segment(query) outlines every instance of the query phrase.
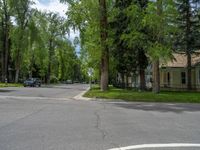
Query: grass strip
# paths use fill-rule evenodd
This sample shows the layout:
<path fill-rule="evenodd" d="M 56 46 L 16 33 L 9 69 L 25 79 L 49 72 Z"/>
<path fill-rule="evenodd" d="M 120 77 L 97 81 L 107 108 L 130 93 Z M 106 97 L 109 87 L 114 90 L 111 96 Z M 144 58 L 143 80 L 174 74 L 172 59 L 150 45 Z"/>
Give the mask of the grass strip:
<path fill-rule="evenodd" d="M 173 92 L 167 91 L 161 91 L 161 93 L 159 94 L 155 94 L 151 92 L 147 91 L 148 92 L 141 92 L 134 90 L 121 89 L 112 87 L 109 87 L 109 90 L 105 92 L 102 92 L 99 87 L 94 87 L 84 95 L 85 97 L 94 98 L 100 98 L 114 100 L 118 99 L 126 101 L 137 102 L 156 102 L 183 103 L 200 103 L 200 92 L 182 92 L 171 91 Z"/>
<path fill-rule="evenodd" d="M 0 87 L 2 88 L 3 87 L 22 87 L 24 85 L 17 83 L 0 83 Z"/>

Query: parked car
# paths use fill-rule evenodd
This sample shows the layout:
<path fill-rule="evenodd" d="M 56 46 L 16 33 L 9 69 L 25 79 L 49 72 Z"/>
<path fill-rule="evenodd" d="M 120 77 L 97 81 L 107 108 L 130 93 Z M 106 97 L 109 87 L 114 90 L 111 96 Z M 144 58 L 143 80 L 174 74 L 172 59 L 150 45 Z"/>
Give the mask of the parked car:
<path fill-rule="evenodd" d="M 36 87 L 36 86 L 40 87 L 41 85 L 41 83 L 40 79 L 36 78 L 30 78 L 24 81 L 24 87 L 30 86 L 31 87 Z"/>
<path fill-rule="evenodd" d="M 69 84 L 73 84 L 73 81 L 71 80 L 66 80 L 66 82 L 64 83 Z"/>

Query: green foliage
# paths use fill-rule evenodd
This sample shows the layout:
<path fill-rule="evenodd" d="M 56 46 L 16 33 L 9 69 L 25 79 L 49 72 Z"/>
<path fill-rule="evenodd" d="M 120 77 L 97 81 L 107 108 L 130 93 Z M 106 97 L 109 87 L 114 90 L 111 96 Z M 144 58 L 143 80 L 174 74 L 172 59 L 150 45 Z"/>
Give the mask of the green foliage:
<path fill-rule="evenodd" d="M 174 48 L 173 43 L 175 39 L 175 35 L 176 35 L 178 30 L 176 24 L 175 26 L 174 22 L 177 16 L 177 13 L 175 5 L 173 1 L 174 0 L 167 0 L 162 2 L 162 13 L 158 14 L 157 2 L 153 2 L 149 4 L 146 10 L 145 16 L 143 20 L 143 24 L 146 28 L 148 32 L 148 43 L 147 53 L 149 56 L 151 60 L 165 60 L 170 59 L 173 48 Z"/>
<path fill-rule="evenodd" d="M 60 40 L 56 42 L 58 42 L 58 46 L 56 50 L 57 52 L 57 56 L 59 64 L 59 74 L 58 76 L 61 81 L 69 80 L 79 80 L 81 78 L 79 72 L 78 74 L 79 70 L 78 71 L 77 66 L 79 66 L 79 61 L 76 55 L 75 50 L 70 41 L 65 40 L 61 39 Z"/>
<path fill-rule="evenodd" d="M 199 14 L 200 6 L 200 2 L 196 0 L 183 0 L 185 1 L 179 0 L 175 0 L 175 2 L 177 6 L 178 14 L 176 24 L 178 26 L 179 30 L 178 35 L 177 33 L 176 46 L 177 50 L 181 51 L 185 51 L 191 53 L 195 51 L 195 50 L 199 50 L 200 46 L 200 19 Z"/>
<path fill-rule="evenodd" d="M 80 54 L 81 64 L 81 70 L 85 77 L 83 78 L 87 78 L 88 74 L 87 73 L 89 68 L 91 67 L 95 69 L 95 77 L 93 78 L 98 78 L 99 73 L 100 57 L 100 38 L 99 23 L 98 2 L 99 1 L 88 0 L 85 0 L 81 1 L 66 1 L 69 2 L 69 7 L 67 12 L 68 20 L 69 25 L 75 30 L 79 30 L 80 32 L 80 38 L 81 50 Z"/>
<path fill-rule="evenodd" d="M 164 45 L 160 43 L 156 42 L 151 45 L 149 45 L 148 49 L 148 53 L 152 61 L 154 60 L 158 60 L 159 59 L 161 63 L 167 63 L 165 62 L 170 61 L 172 53 L 171 54 L 172 50 L 171 48 Z"/>
<path fill-rule="evenodd" d="M 23 85 L 21 84 L 7 83 L 0 83 L 0 86 L 1 88 L 6 87 L 23 87 Z"/>
<path fill-rule="evenodd" d="M 94 79 L 99 79 L 101 59 L 101 45 L 99 1 L 89 0 L 59 0 L 64 3 L 68 3 L 67 19 L 61 17 L 57 14 L 51 12 L 45 13 L 32 9 L 32 0 L 0 0 L 0 51 L 2 56 L 6 54 L 5 46 L 6 36 L 9 37 L 7 40 L 9 44 L 8 65 L 11 70 L 9 73 L 19 78 L 26 78 L 29 76 L 35 76 L 40 77 L 44 80 L 77 80 L 88 79 L 88 68 L 94 68 Z M 107 0 L 108 22 L 108 37 L 105 43 L 109 47 L 110 55 L 110 62 L 109 66 L 110 74 L 110 79 L 114 79 L 117 73 L 129 74 L 136 73 L 141 69 L 145 69 L 148 63 L 147 57 L 152 61 L 159 60 L 163 62 L 167 61 L 171 56 L 174 49 L 183 50 L 188 49 L 191 51 L 198 49 L 200 46 L 200 15 L 199 2 L 196 0 L 163 0 L 161 8 L 162 12 L 158 15 L 158 1 L 138 0 L 121 0 L 115 1 L 111 0 Z M 66 38 L 69 33 L 70 29 L 80 32 L 80 37 L 76 38 L 73 44 Z M 76 56 L 75 46 L 81 46 L 80 56 Z M 187 19 L 189 19 L 190 30 L 186 35 L 187 27 Z M 3 59 L 1 62 L 1 71 L 5 67 L 5 63 Z M 189 5 L 191 11 L 187 17 L 186 9 Z"/>
<path fill-rule="evenodd" d="M 126 14 L 128 18 L 131 18 L 126 30 L 125 31 L 121 36 L 121 39 L 127 41 L 128 43 L 128 47 L 133 49 L 136 48 L 143 47 L 145 38 L 146 35 L 140 31 L 143 29 L 142 19 L 144 15 L 143 13 L 137 5 L 133 4 L 132 4 L 125 10 L 125 14 Z"/>
<path fill-rule="evenodd" d="M 3 32 L 5 30 L 4 23 L 2 23 L 4 16 L 8 17 L 9 26 L 8 34 L 10 39 L 9 40 L 9 63 L 10 71 L 9 73 L 11 77 L 10 79 L 13 83 L 13 77 L 17 83 L 17 81 L 29 77 L 39 77 L 45 81 L 49 79 L 47 79 L 49 76 L 51 81 L 65 80 L 69 79 L 73 80 L 77 80 L 81 79 L 80 64 L 79 59 L 76 55 L 75 49 L 71 42 L 66 38 L 69 33 L 69 22 L 55 13 L 50 12 L 48 13 L 44 13 L 34 9 L 30 6 L 34 3 L 30 0 L 21 0 L 17 1 L 13 0 L 0 0 L 0 23 L 1 21 L 0 32 L 0 51 L 2 56 L 5 52 L 3 45 L 5 45 L 4 40 L 5 36 Z M 5 14 L 3 6 L 5 6 L 7 11 L 8 9 L 10 14 Z M 4 2 L 8 2 L 4 4 L 6 5 L 1 5 Z M 10 18 L 10 17 L 12 17 L 12 23 Z M 3 66 L 3 60 L 2 62 L 1 66 Z"/>
<path fill-rule="evenodd" d="M 130 8 L 131 4 L 132 4 L 130 0 L 127 1 L 117 1 L 114 6 L 114 10 L 113 13 L 114 17 L 111 17 L 110 24 L 110 28 L 111 32 L 109 33 L 112 44 L 110 44 L 111 56 L 116 59 L 115 60 L 116 65 L 115 63 L 116 68 L 115 69 L 120 73 L 125 74 L 130 74 L 130 73 L 135 71 L 137 67 L 137 53 L 135 49 L 134 51 L 134 43 L 138 43 L 137 42 L 136 40 L 140 40 L 135 36 L 138 36 L 136 32 L 137 28 L 136 29 L 134 25 L 134 30 L 132 30 L 133 26 L 132 28 L 131 22 L 135 24 L 136 18 L 132 18 L 131 14 L 136 12 L 132 6 L 132 9 Z M 137 16 L 134 13 L 134 17 Z M 135 21 L 130 21 L 133 19 Z"/>

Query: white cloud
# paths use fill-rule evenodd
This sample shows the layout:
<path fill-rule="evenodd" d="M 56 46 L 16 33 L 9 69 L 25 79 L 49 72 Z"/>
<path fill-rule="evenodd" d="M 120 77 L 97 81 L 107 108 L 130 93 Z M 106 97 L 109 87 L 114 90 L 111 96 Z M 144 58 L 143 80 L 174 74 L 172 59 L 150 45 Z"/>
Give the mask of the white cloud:
<path fill-rule="evenodd" d="M 42 3 L 38 0 L 34 0 L 35 3 L 32 7 L 37 9 L 41 11 L 54 12 L 58 13 L 61 15 L 59 16 L 65 17 L 67 16 L 65 14 L 68 8 L 67 4 L 63 4 L 58 1 L 60 0 L 50 0 L 49 3 L 44 4 Z"/>
<path fill-rule="evenodd" d="M 76 37 L 80 37 L 80 32 L 77 30 L 74 31 L 71 27 L 70 29 L 70 33 L 69 38 L 72 42 Z"/>
<path fill-rule="evenodd" d="M 34 0 L 34 4 L 35 3 L 32 7 L 44 12 L 55 12 L 60 14 L 60 16 L 67 18 L 66 14 L 65 14 L 68 9 L 68 5 L 67 4 L 63 4 L 58 1 L 60 0 L 49 0 L 49 2 L 43 3 L 42 3 L 38 0 Z M 80 36 L 79 33 L 80 35 L 79 31 L 76 30 L 75 33 L 71 28 L 70 31 L 70 36 L 68 36 L 69 40 L 72 41 L 73 44 L 73 39 L 74 41 L 75 37 L 79 37 Z M 77 51 L 80 51 L 80 47 L 78 45 L 76 48 Z"/>

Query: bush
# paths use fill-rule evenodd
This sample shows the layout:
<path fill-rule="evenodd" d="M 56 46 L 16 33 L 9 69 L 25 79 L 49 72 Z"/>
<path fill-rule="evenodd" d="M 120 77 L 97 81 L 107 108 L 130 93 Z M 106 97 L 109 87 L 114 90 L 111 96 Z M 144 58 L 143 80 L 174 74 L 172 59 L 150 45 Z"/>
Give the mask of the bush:
<path fill-rule="evenodd" d="M 58 83 L 59 81 L 59 79 L 57 77 L 53 76 L 52 75 L 50 82 L 51 83 Z"/>

